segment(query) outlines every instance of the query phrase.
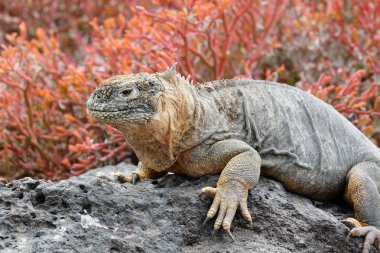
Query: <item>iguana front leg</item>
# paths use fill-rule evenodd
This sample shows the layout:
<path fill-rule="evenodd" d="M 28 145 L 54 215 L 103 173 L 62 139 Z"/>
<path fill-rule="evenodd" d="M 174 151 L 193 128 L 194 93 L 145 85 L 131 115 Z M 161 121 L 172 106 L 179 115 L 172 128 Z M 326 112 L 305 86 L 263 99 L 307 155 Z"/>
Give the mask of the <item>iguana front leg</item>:
<path fill-rule="evenodd" d="M 257 183 L 259 178 L 260 172 L 261 159 L 258 153 L 254 149 L 244 142 L 236 140 L 225 140 L 216 143 L 211 146 L 206 153 L 203 148 L 194 151 L 191 156 L 197 163 L 202 165 L 205 170 L 209 170 L 209 167 L 213 167 L 217 170 L 222 170 L 216 188 L 210 187 L 203 188 L 203 192 L 207 195 L 215 197 L 207 215 L 205 223 L 214 217 L 218 213 L 214 226 L 214 233 L 222 226 L 229 234 L 233 238 L 230 231 L 231 223 L 239 206 L 243 215 L 247 221 L 252 222 L 247 206 L 248 191 L 252 189 Z M 197 160 L 197 156 L 202 156 Z"/>
<path fill-rule="evenodd" d="M 138 166 L 135 172 L 130 175 L 127 176 L 120 172 L 115 173 L 115 177 L 116 176 L 118 181 L 122 183 L 128 182 L 131 183 L 136 184 L 137 181 L 147 179 L 157 179 L 162 177 L 168 173 L 166 171 L 158 172 L 143 165 L 142 162 L 139 162 Z"/>

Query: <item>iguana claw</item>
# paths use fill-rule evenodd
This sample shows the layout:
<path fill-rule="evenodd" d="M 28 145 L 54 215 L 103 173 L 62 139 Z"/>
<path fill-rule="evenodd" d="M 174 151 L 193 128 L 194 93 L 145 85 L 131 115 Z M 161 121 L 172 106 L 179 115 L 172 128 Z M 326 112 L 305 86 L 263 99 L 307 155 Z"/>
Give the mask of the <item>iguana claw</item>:
<path fill-rule="evenodd" d="M 234 243 L 236 241 L 233 235 L 230 230 L 229 228 L 228 230 L 226 230 L 227 233 Z M 218 230 L 219 229 L 214 229 L 212 233 L 212 237 L 214 237 Z"/>
<path fill-rule="evenodd" d="M 234 243 L 235 241 L 235 239 L 230 230 L 229 228 L 228 230 L 226 230 L 229 236 L 233 241 Z"/>
<path fill-rule="evenodd" d="M 136 173 L 132 173 L 132 184 L 134 184 L 135 185 L 140 179 L 139 175 Z"/>
<path fill-rule="evenodd" d="M 207 217 L 206 217 L 204 221 L 202 226 L 204 227 L 207 223 L 210 219 L 211 221 L 211 218 Z"/>

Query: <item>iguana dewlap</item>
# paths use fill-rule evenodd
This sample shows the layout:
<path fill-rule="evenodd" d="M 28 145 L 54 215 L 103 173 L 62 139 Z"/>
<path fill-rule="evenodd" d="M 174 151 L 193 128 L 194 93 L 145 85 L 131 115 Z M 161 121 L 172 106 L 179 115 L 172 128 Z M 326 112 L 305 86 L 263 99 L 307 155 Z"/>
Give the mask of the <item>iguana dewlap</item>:
<path fill-rule="evenodd" d="M 281 182 L 287 190 L 318 200 L 328 200 L 343 196 L 354 207 L 356 219 L 346 220 L 352 228 L 351 235 L 365 237 L 363 252 L 369 252 L 372 243 L 380 249 L 380 150 L 354 126 L 331 106 L 311 95 L 293 87 L 272 82 L 242 79 L 221 80 L 195 86 L 191 84 L 172 69 L 161 73 L 151 74 L 144 73 L 116 76 L 102 82 L 92 94 L 87 103 L 88 111 L 91 116 L 116 128 L 123 133 L 140 160 L 136 173 L 130 177 L 119 176 L 130 182 L 135 182 L 139 179 L 152 179 L 161 177 L 170 172 L 196 177 L 208 174 L 221 174 L 216 188 L 208 187 L 201 190 L 214 199 L 205 222 L 217 215 L 214 227 L 216 231 L 222 226 L 232 236 L 229 229 L 238 206 L 247 221 L 253 222 L 247 207 L 248 191 L 256 185 L 260 174 L 271 177 Z"/>

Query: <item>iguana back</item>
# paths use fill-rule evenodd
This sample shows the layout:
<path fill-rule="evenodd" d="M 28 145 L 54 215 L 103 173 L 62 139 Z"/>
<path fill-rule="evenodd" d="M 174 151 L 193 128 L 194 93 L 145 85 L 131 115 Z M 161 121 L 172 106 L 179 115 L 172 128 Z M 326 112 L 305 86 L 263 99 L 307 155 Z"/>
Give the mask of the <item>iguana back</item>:
<path fill-rule="evenodd" d="M 219 113 L 212 115 L 210 120 L 218 123 L 211 138 L 218 140 L 232 138 L 242 140 L 257 150 L 262 160 L 262 174 L 276 178 L 290 188 L 295 188 L 296 182 L 289 184 L 290 179 L 304 181 L 318 192 L 322 186 L 314 187 L 313 182 L 315 178 L 315 184 L 323 184 L 325 189 L 332 187 L 337 194 L 329 194 L 330 198 L 334 198 L 343 190 L 346 174 L 354 165 L 364 161 L 380 163 L 380 150 L 350 122 L 330 105 L 309 94 L 291 86 L 265 81 L 245 79 L 213 81 L 197 89 L 203 99 L 213 100 L 219 107 Z M 303 192 L 306 186 L 302 186 Z M 298 189 L 288 189 L 296 191 Z"/>

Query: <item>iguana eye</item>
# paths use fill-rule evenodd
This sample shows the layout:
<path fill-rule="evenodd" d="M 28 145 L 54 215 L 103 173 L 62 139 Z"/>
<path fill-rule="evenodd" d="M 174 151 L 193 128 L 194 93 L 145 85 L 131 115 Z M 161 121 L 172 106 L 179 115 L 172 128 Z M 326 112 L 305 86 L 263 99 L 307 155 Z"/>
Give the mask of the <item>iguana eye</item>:
<path fill-rule="evenodd" d="M 129 96 L 133 93 L 133 89 L 125 89 L 127 90 L 124 90 L 120 93 L 125 97 Z"/>

